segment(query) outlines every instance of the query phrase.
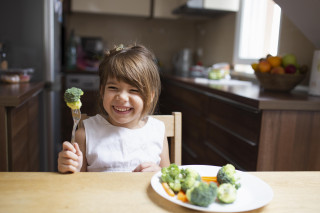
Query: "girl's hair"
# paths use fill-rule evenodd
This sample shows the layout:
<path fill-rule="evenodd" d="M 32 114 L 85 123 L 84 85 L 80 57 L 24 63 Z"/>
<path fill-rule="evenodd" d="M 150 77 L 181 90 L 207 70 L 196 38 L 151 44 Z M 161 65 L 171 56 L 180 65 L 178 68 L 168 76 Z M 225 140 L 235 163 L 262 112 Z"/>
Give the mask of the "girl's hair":
<path fill-rule="evenodd" d="M 141 117 L 154 113 L 159 97 L 161 89 L 161 83 L 158 68 L 154 54 L 142 45 L 135 45 L 124 47 L 121 45 L 109 51 L 105 55 L 99 67 L 100 85 L 100 92 L 99 107 L 101 112 L 106 115 L 108 115 L 103 106 L 103 97 L 105 90 L 106 83 L 109 78 L 114 78 L 129 84 L 137 88 L 142 96 L 143 102 L 143 109 Z"/>

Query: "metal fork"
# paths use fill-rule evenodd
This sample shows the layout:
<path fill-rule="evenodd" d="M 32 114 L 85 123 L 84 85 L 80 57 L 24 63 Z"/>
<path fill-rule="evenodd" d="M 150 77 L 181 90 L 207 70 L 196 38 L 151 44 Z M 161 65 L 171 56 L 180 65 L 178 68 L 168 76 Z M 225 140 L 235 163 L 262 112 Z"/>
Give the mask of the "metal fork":
<path fill-rule="evenodd" d="M 73 144 L 75 141 L 75 132 L 78 124 L 81 118 L 81 113 L 80 109 L 71 109 L 73 119 L 74 123 L 72 132 L 71 143 Z"/>

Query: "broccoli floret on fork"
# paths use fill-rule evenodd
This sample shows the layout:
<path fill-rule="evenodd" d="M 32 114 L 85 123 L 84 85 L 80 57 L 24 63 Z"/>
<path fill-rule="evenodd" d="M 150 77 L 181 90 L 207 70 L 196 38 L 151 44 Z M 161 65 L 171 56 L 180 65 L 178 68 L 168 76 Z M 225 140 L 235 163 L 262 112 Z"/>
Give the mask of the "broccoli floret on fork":
<path fill-rule="evenodd" d="M 68 107 L 70 107 L 72 109 L 80 109 L 82 105 L 82 104 L 80 100 L 80 96 L 82 96 L 84 94 L 82 90 L 78 88 L 74 87 L 67 89 L 64 94 L 64 99 Z"/>

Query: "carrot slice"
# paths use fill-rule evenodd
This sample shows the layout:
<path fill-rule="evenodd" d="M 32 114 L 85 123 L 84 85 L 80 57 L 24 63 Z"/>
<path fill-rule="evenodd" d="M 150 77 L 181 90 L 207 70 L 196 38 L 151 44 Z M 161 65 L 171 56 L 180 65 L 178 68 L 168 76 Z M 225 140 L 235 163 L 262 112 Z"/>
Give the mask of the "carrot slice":
<path fill-rule="evenodd" d="M 167 194 L 172 197 L 175 196 L 174 192 L 173 191 L 166 182 L 162 182 L 162 185 Z"/>
<path fill-rule="evenodd" d="M 217 184 L 217 177 L 215 176 L 202 176 L 201 179 L 202 181 L 209 182 L 216 182 Z"/>
<path fill-rule="evenodd" d="M 177 195 L 177 199 L 183 202 L 188 202 L 188 200 L 186 195 L 182 190 L 180 191 L 179 191 Z"/>

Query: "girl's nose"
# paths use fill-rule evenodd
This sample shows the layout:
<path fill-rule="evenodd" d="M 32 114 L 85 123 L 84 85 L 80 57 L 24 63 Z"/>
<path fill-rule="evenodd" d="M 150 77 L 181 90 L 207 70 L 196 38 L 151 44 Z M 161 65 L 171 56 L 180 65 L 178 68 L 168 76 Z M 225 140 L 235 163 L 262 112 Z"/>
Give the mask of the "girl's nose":
<path fill-rule="evenodd" d="M 120 91 L 117 97 L 118 100 L 123 101 L 128 101 L 129 97 L 128 93 L 124 91 L 121 92 Z"/>

